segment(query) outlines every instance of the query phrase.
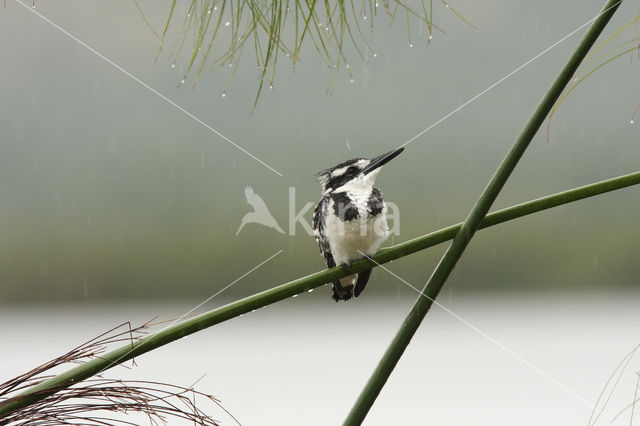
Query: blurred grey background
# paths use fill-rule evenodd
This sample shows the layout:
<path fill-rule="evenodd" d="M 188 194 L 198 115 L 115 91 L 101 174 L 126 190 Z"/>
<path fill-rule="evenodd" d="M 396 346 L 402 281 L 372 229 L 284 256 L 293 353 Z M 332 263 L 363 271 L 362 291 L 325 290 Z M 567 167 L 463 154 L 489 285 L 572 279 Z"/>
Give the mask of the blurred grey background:
<path fill-rule="evenodd" d="M 250 114 L 259 79 L 250 48 L 246 51 L 230 84 L 232 70 L 204 71 L 194 89 L 191 78 L 179 86 L 189 58 L 183 54 L 172 68 L 167 48 L 154 63 L 159 42 L 131 1 L 37 1 L 36 10 L 282 173 L 282 178 L 199 124 L 15 2 L 8 0 L 0 12 L 0 295 L 3 340 L 11 352 L 0 377 L 8 377 L 126 320 L 176 317 L 277 252 L 283 252 L 200 309 L 205 310 L 324 268 L 315 240 L 298 225 L 293 236 L 250 223 L 236 236 L 243 215 L 251 210 L 243 194 L 249 185 L 263 198 L 282 228 L 288 231 L 289 187 L 296 190 L 296 212 L 321 194 L 313 173 L 349 158 L 378 155 L 401 144 L 596 15 L 603 1 L 456 1 L 451 4 L 479 29 L 469 27 L 439 3 L 434 4 L 434 21 L 448 33 L 435 32 L 427 47 L 424 28 L 411 25 L 411 48 L 404 19 L 377 15 L 370 42 L 376 52 L 364 65 L 352 48 L 346 48 L 354 81 L 341 71 L 327 95 L 332 77 L 308 41 L 294 73 L 284 56 L 280 60 L 274 91 L 264 90 L 254 114 Z M 372 424 L 422 424 L 423 403 L 435 424 L 585 423 L 606 379 L 626 352 L 637 345 L 640 189 L 633 187 L 544 212 L 478 232 L 443 291 L 441 302 L 587 400 L 586 404 L 437 308 L 427 320 L 368 421 Z M 191 345 L 176 344 L 145 358 L 144 375 L 189 385 L 205 370 L 204 390 L 214 392 L 246 424 L 297 424 L 306 415 L 307 423 L 332 424 L 340 422 L 416 296 L 402 281 L 376 269 L 365 294 L 352 304 L 333 304 L 327 288 L 265 309 L 192 338 Z M 524 123 L 577 42 L 581 31 L 419 138 L 383 170 L 376 185 L 400 208 L 400 233 L 387 244 L 400 242 L 462 221 Z M 495 209 L 640 169 L 639 122 L 629 123 L 640 98 L 639 58 L 622 57 L 591 76 L 567 98 L 551 122 L 549 142 L 542 128 L 498 199 Z M 445 248 L 445 244 L 394 262 L 390 268 L 409 283 L 421 288 Z M 171 2 L 141 1 L 141 8 L 156 30 L 164 24 Z M 637 14 L 638 2 L 625 2 L 605 32 L 610 34 Z M 629 402 L 636 380 L 626 375 L 618 410 Z M 344 372 L 331 368 L 337 350 L 344 359 Z M 175 359 L 183 360 L 183 369 L 168 369 Z M 22 351 L 40 340 L 42 351 Z M 619 37 L 621 43 L 634 37 L 630 30 Z M 173 27 L 167 46 L 178 38 Z M 39 340 L 49 332 L 61 338 Z M 435 374 L 425 365 L 440 365 Z"/>
<path fill-rule="evenodd" d="M 235 235 L 243 215 L 250 211 L 242 189 L 251 184 L 286 231 L 288 222 L 288 187 L 296 187 L 297 209 L 319 198 L 319 186 L 312 174 L 347 158 L 376 155 L 399 145 L 592 17 L 600 2 L 531 3 L 527 2 L 458 2 L 457 6 L 479 29 L 473 30 L 437 3 L 433 18 L 448 34 L 435 33 L 430 47 L 414 22 L 410 49 L 405 20 L 378 15 L 370 40 L 378 55 L 365 66 L 351 48 L 347 50 L 355 82 L 350 84 L 346 73 L 338 73 L 332 96 L 324 94 L 332 77 L 309 42 L 295 73 L 282 55 L 274 91 L 265 90 L 253 115 L 249 115 L 258 84 L 252 49 L 248 48 L 225 98 L 221 97 L 232 71 L 204 72 L 194 89 L 190 80 L 177 89 L 189 55 L 183 55 L 172 69 L 167 47 L 154 64 L 159 43 L 131 2 L 82 2 L 37 3 L 40 12 L 285 175 L 281 178 L 12 1 L 0 13 L 0 57 L 4 58 L 0 86 L 0 230 L 0 300 L 5 302 L 196 297 L 237 277 L 281 248 L 282 256 L 228 291 L 237 295 L 251 293 L 324 267 L 315 242 L 299 225 L 294 238 L 254 224 Z M 410 144 L 406 153 L 385 168 L 377 182 L 387 198 L 400 206 L 400 235 L 388 243 L 405 240 L 461 221 L 577 41 L 576 35 Z M 534 288 L 583 291 L 586 287 L 634 286 L 639 275 L 637 217 L 640 204 L 637 187 L 567 206 L 483 231 L 470 247 L 448 285 L 459 291 Z M 639 169 L 638 126 L 628 122 L 640 98 L 637 68 L 627 56 L 596 73 L 568 98 L 551 122 L 550 142 L 540 131 L 496 204 L 497 208 Z M 433 267 L 444 246 L 401 260 L 405 279 L 422 281 Z M 162 29 L 170 4 L 143 2 L 141 7 L 154 27 Z M 633 4 L 625 5 L 608 28 L 612 32 L 634 15 Z M 370 292 L 400 292 L 401 282 L 374 283 Z M 174 31 L 166 46 L 178 39 Z"/>

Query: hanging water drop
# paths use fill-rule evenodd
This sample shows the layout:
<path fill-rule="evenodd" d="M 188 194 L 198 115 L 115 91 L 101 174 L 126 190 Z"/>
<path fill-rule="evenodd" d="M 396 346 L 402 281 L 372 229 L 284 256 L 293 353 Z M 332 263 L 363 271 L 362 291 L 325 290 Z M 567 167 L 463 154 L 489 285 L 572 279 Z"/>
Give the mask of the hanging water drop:
<path fill-rule="evenodd" d="M 373 56 L 375 59 L 377 57 L 377 53 L 374 53 Z"/>
<path fill-rule="evenodd" d="M 171 66 L 171 68 L 175 68 L 176 64 L 175 66 L 175 63 L 172 63 Z"/>
<path fill-rule="evenodd" d="M 233 64 L 231 61 L 228 65 L 229 69 L 230 68 L 234 65 Z"/>
<path fill-rule="evenodd" d="M 295 298 L 299 295 L 296 294 L 291 297 Z"/>
<path fill-rule="evenodd" d="M 379 3 L 376 2 L 375 5 L 376 8 L 379 7 Z"/>
<path fill-rule="evenodd" d="M 306 292 L 310 293 L 313 292 L 313 289 L 310 289 Z"/>
<path fill-rule="evenodd" d="M 350 78 L 349 82 L 352 83 L 354 83 L 354 78 Z"/>
<path fill-rule="evenodd" d="M 225 92 L 223 92 L 221 96 L 222 98 L 226 98 L 227 96 L 226 90 Z"/>
<path fill-rule="evenodd" d="M 366 20 L 367 18 L 366 14 L 365 16 L 364 14 L 363 19 Z"/>
<path fill-rule="evenodd" d="M 184 84 L 185 83 L 185 79 L 182 79 L 180 83 L 180 84 Z"/>
<path fill-rule="evenodd" d="M 225 26 L 228 26 L 226 27 L 230 26 L 230 21 L 226 21 L 228 22 L 225 22 Z"/>
<path fill-rule="evenodd" d="M 210 11 L 209 9 L 207 13 L 209 14 L 213 13 L 212 12 L 211 8 Z"/>
<path fill-rule="evenodd" d="M 428 40 L 431 40 L 432 39 L 432 35 L 429 35 L 428 38 Z"/>
<path fill-rule="evenodd" d="M 273 84 L 270 84 L 269 89 L 270 87 L 270 91 L 271 89 L 273 92 L 274 88 Z"/>
<path fill-rule="evenodd" d="M 634 120 L 632 118 L 630 121 L 630 124 L 634 124 Z"/>
<path fill-rule="evenodd" d="M 213 10 L 216 11 L 217 11 L 218 7 L 216 6 L 214 6 Z"/>
<path fill-rule="evenodd" d="M 450 7 L 449 4 L 444 5 L 447 7 L 445 8 L 449 8 Z"/>
<path fill-rule="evenodd" d="M 410 42 L 409 47 L 412 48 L 413 46 L 412 42 L 411 44 Z"/>

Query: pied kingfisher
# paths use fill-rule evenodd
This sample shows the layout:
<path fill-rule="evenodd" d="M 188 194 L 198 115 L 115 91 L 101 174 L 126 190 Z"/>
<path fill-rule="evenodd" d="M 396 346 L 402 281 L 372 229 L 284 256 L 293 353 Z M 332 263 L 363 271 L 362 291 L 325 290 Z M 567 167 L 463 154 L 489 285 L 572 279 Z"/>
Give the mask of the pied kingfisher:
<path fill-rule="evenodd" d="M 322 189 L 322 196 L 314 212 L 313 223 L 314 233 L 322 254 L 329 268 L 339 265 L 347 271 L 352 262 L 365 256 L 373 256 L 388 235 L 386 216 L 387 207 L 383 200 L 381 191 L 373 186 L 381 167 L 402 152 L 405 148 L 400 148 L 371 159 L 358 158 L 349 160 L 317 173 Z M 332 287 L 332 297 L 335 301 L 348 300 L 353 296 L 358 297 L 364 289 L 371 274 L 371 268 L 359 273 L 334 281 Z"/>

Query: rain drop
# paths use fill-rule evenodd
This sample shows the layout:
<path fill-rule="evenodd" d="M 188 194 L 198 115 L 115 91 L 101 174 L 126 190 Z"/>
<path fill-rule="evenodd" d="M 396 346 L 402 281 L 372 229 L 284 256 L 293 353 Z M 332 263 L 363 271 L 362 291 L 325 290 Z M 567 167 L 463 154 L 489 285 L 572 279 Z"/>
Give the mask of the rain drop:
<path fill-rule="evenodd" d="M 214 6 L 213 10 L 216 11 L 217 11 L 218 7 L 216 6 Z"/>
<path fill-rule="evenodd" d="M 175 66 L 175 63 L 172 63 L 171 66 L 171 68 L 175 68 L 176 64 Z"/>
<path fill-rule="evenodd" d="M 634 124 L 634 120 L 632 118 L 630 121 L 630 124 Z"/>
<path fill-rule="evenodd" d="M 234 65 L 233 64 L 231 61 L 228 65 L 229 69 L 230 68 Z"/>
<path fill-rule="evenodd" d="M 184 84 L 185 83 L 185 79 L 182 79 L 180 83 L 180 84 Z"/>
<path fill-rule="evenodd" d="M 313 292 L 313 289 L 310 289 L 306 292 L 310 293 Z"/>
<path fill-rule="evenodd" d="M 299 295 L 297 294 L 296 294 L 291 297 L 295 298 Z"/>
<path fill-rule="evenodd" d="M 446 8 L 449 8 L 450 7 L 449 4 L 446 4 Z"/>
<path fill-rule="evenodd" d="M 226 25 L 227 27 L 230 25 L 230 21 L 228 21 L 225 23 L 225 27 Z"/>
<path fill-rule="evenodd" d="M 431 40 L 432 39 L 432 35 L 429 35 L 428 38 L 428 40 Z"/>
<path fill-rule="evenodd" d="M 186 17 L 190 17 L 190 13 L 186 15 L 188 16 Z"/>
<path fill-rule="evenodd" d="M 354 83 L 354 79 L 352 78 L 350 78 L 349 82 L 352 83 Z"/>
<path fill-rule="evenodd" d="M 363 19 L 366 20 L 367 18 L 366 14 L 365 16 L 364 14 Z"/>
<path fill-rule="evenodd" d="M 251 313 L 256 312 L 255 308 L 254 310 L 251 311 Z"/>
<path fill-rule="evenodd" d="M 206 13 L 211 14 L 212 12 L 212 10 L 208 10 L 208 12 Z"/>
<path fill-rule="evenodd" d="M 373 56 L 375 59 L 377 57 L 377 53 L 374 53 Z"/>
<path fill-rule="evenodd" d="M 223 97 L 221 98 L 226 98 L 227 96 L 226 90 L 225 92 L 223 92 L 221 96 Z"/>
<path fill-rule="evenodd" d="M 274 88 L 273 84 L 270 84 L 269 88 L 271 89 L 269 90 L 274 90 Z"/>
<path fill-rule="evenodd" d="M 350 69 L 350 65 L 348 63 L 346 66 L 347 69 Z"/>
<path fill-rule="evenodd" d="M 375 7 L 379 7 L 379 5 L 376 1 L 375 6 Z"/>
<path fill-rule="evenodd" d="M 410 42 L 409 47 L 412 48 L 413 46 L 412 42 L 411 44 Z"/>

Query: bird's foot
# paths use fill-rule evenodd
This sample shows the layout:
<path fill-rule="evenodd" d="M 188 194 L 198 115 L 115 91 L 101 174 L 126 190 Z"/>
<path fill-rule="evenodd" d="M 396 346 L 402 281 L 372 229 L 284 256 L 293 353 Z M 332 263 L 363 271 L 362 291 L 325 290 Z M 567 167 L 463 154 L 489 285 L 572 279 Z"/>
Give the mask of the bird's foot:
<path fill-rule="evenodd" d="M 345 262 L 341 264 L 340 265 L 341 269 L 346 272 L 350 272 L 350 267 L 351 269 L 352 262 Z"/>

